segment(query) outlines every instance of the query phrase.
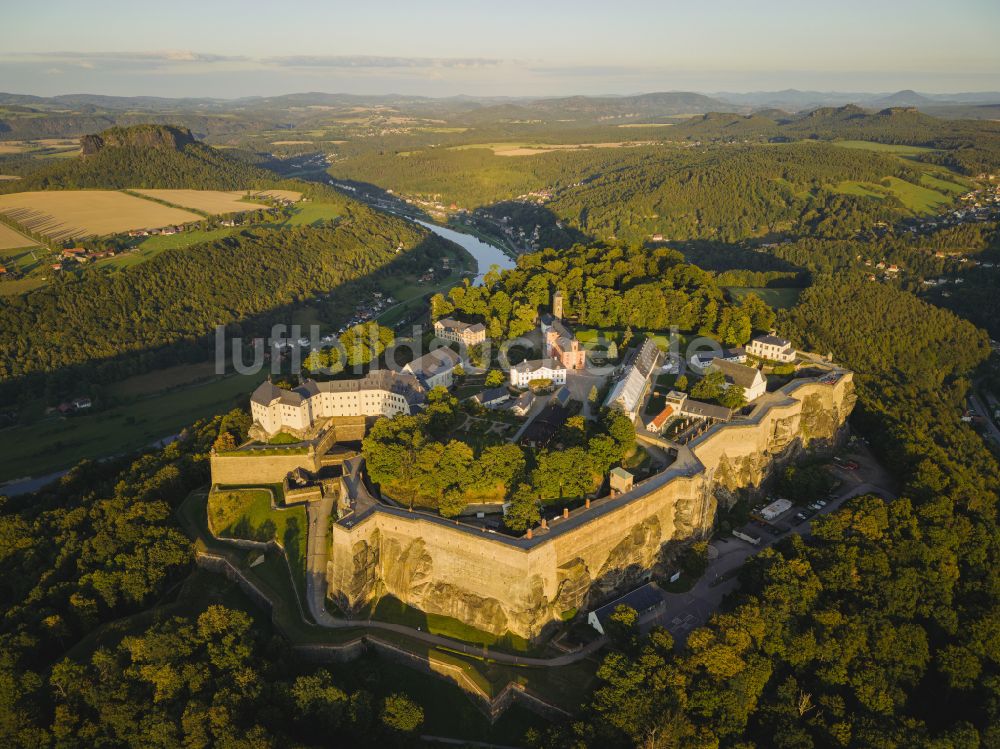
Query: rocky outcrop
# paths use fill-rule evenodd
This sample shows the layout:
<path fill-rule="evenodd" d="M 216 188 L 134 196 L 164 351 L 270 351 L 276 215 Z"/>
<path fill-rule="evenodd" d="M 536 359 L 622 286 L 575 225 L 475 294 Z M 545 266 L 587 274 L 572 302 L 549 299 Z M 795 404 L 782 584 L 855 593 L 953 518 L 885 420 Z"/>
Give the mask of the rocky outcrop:
<path fill-rule="evenodd" d="M 81 149 L 84 156 L 96 154 L 104 148 L 133 147 L 178 150 L 196 141 L 189 129 L 165 125 L 137 125 L 129 127 L 115 127 L 94 135 L 81 136 Z"/>

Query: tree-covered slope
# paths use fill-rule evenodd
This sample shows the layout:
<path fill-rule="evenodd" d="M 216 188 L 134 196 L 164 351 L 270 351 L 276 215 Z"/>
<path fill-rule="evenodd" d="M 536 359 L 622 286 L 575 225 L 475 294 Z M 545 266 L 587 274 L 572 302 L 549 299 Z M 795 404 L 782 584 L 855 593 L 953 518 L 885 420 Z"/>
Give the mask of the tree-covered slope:
<path fill-rule="evenodd" d="M 876 183 L 887 177 L 918 184 L 921 176 L 897 158 L 818 143 L 735 145 L 685 148 L 673 145 L 565 150 L 520 157 L 498 156 L 486 148 L 436 149 L 399 153 L 380 151 L 339 162 L 329 170 L 334 176 L 368 182 L 406 194 L 419 195 L 468 208 L 487 205 L 539 190 L 550 190 L 554 197 L 544 207 L 577 230 L 597 238 L 644 239 L 658 232 L 672 239 L 709 238 L 732 240 L 776 230 L 816 228 L 850 235 L 862 225 L 908 215 L 908 209 L 891 196 L 878 200 L 838 193 L 838 185 L 855 182 Z M 820 227 L 830 215 L 836 219 Z"/>
<path fill-rule="evenodd" d="M 116 274 L 93 272 L 58 280 L 50 286 L 9 300 L 0 307 L 0 329 L 5 331 L 5 345 L 0 356 L 0 380 L 113 358 L 118 361 L 107 374 L 110 378 L 142 369 L 137 362 L 140 353 L 208 335 L 216 325 L 233 324 L 315 294 L 329 291 L 381 269 L 393 261 L 408 262 L 408 254 L 396 255 L 397 247 L 413 248 L 422 243 L 434 245 L 427 232 L 403 221 L 376 213 L 355 203 L 344 201 L 344 215 L 334 223 L 319 227 L 246 230 L 236 235 L 176 252 L 166 252 L 145 263 Z"/>

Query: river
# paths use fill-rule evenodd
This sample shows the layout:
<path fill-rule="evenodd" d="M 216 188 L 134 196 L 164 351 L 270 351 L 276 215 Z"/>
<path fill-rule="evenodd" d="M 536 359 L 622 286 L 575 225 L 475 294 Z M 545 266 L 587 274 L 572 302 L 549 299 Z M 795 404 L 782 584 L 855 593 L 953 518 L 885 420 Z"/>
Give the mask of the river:
<path fill-rule="evenodd" d="M 485 273 L 489 271 L 491 267 L 496 266 L 501 270 L 513 269 L 517 264 L 504 252 L 499 247 L 485 242 L 473 235 L 419 220 L 414 221 L 441 237 L 451 241 L 459 245 L 475 258 L 478 268 L 474 283 L 478 285 L 482 283 Z"/>

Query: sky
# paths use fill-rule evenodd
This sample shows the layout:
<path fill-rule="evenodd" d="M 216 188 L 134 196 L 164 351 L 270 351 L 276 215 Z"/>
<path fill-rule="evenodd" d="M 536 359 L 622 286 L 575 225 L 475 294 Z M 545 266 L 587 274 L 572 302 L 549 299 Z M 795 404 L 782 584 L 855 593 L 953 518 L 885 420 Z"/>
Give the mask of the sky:
<path fill-rule="evenodd" d="M 170 3 L 129 0 L 19 2 L 0 0 L 0 91 L 48 96 L 67 92 L 121 95 L 236 97 L 314 91 L 374 94 L 529 96 L 632 93 L 658 91 L 740 92 L 789 89 L 883 93 L 907 88 L 927 92 L 1000 91 L 1000 0 L 835 0 L 714 0 L 708 3 L 671 0 L 506 0 L 502 2 L 435 0 L 364 2 L 271 0 L 174 0 Z"/>

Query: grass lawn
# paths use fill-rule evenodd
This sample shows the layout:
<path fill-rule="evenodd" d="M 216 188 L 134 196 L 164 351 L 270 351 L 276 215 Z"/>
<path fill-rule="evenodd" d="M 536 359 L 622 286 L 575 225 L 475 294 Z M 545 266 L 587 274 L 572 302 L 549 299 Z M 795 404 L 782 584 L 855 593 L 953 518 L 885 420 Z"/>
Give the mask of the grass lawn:
<path fill-rule="evenodd" d="M 914 213 L 921 214 L 934 213 L 944 206 L 951 204 L 957 186 L 949 182 L 947 188 L 935 189 L 924 184 L 931 184 L 937 187 L 937 182 L 944 182 L 934 178 L 929 183 L 923 178 L 928 175 L 923 175 L 922 179 L 923 184 L 918 185 L 895 177 L 885 177 L 887 185 L 849 180 L 838 183 L 831 188 L 838 193 L 881 199 L 890 195 L 899 199 L 903 206 Z"/>
<path fill-rule="evenodd" d="M 332 204 L 311 202 L 296 204 L 293 208 L 294 214 L 280 226 L 299 226 L 312 225 L 318 222 L 332 220 L 341 214 L 338 207 Z"/>
<path fill-rule="evenodd" d="M 272 508 L 272 491 L 264 489 L 236 489 L 222 488 L 211 493 L 208 499 L 208 513 L 217 536 L 221 538 L 237 538 L 260 541 L 277 540 L 283 547 L 294 574 L 296 586 L 303 601 L 305 594 L 305 571 L 308 524 L 305 508 L 301 505 Z M 279 494 L 275 491 L 274 496 L 281 502 Z"/>
<path fill-rule="evenodd" d="M 748 293 L 754 293 L 770 306 L 776 309 L 787 309 L 793 307 L 804 289 L 798 288 L 724 287 L 734 301 L 742 300 Z"/>
<path fill-rule="evenodd" d="M 0 481 L 29 476 L 41 476 L 54 471 L 71 467 L 82 459 L 93 459 L 134 451 L 190 425 L 198 419 L 225 412 L 242 404 L 253 389 L 265 377 L 263 373 L 256 376 L 232 376 L 142 399 L 110 409 L 70 418 L 49 416 L 32 423 L 0 431 Z"/>
<path fill-rule="evenodd" d="M 391 596 L 385 596 L 379 599 L 371 617 L 376 620 L 401 624 L 465 642 L 487 645 L 502 650 L 518 653 L 527 653 L 530 649 L 529 641 L 510 633 L 500 636 L 479 630 L 454 618 L 436 614 L 429 614 L 406 604 Z"/>

